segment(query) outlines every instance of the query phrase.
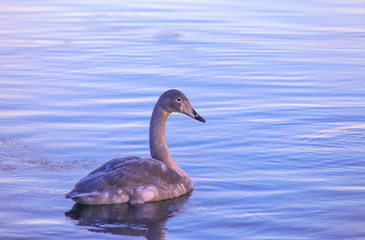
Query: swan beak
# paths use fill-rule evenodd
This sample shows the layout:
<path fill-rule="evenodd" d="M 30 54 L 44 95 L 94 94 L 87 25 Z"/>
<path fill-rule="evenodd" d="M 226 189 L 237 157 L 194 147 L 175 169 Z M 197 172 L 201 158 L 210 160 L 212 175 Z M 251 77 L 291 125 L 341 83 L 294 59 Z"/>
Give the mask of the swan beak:
<path fill-rule="evenodd" d="M 195 119 L 204 123 L 207 121 L 202 117 L 193 109 L 193 111 L 194 119 Z"/>
<path fill-rule="evenodd" d="M 191 117 L 195 119 L 204 123 L 207 121 L 202 117 L 193 109 L 192 108 L 192 113 L 184 113 Z"/>

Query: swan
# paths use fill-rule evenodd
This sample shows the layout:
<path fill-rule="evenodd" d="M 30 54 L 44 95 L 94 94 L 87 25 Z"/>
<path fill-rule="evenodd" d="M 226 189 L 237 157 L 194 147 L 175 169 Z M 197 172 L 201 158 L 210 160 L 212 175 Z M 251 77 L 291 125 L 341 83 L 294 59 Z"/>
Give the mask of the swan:
<path fill-rule="evenodd" d="M 158 201 L 178 197 L 187 193 L 193 189 L 193 182 L 189 177 L 173 160 L 170 155 L 167 145 L 165 135 L 165 127 L 168 116 L 173 112 L 183 113 L 201 122 L 206 121 L 194 110 L 186 96 L 180 90 L 172 89 L 163 93 L 158 100 L 153 110 L 150 122 L 149 135 L 149 141 L 151 158 L 142 158 L 131 156 L 123 158 L 112 159 L 93 171 L 76 183 L 72 191 L 65 195 L 66 198 L 70 198 L 79 204 L 90 205 L 101 205 L 122 203 L 139 204 L 147 202 Z"/>

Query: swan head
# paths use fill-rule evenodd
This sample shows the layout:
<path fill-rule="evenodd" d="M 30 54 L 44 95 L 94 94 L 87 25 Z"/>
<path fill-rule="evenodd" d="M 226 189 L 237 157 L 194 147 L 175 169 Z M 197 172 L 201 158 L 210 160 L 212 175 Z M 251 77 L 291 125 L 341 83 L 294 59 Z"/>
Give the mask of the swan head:
<path fill-rule="evenodd" d="M 174 112 L 185 114 L 197 120 L 205 123 L 205 119 L 200 116 L 194 109 L 191 105 L 187 97 L 180 91 L 176 89 L 172 89 L 163 93 L 160 98 L 159 101 L 161 105 L 166 111 L 171 113 Z"/>

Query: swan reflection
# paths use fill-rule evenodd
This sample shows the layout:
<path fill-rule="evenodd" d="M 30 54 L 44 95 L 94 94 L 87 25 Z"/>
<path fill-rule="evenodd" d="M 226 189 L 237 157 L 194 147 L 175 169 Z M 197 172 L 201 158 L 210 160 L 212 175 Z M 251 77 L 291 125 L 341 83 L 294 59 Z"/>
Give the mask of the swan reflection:
<path fill-rule="evenodd" d="M 165 239 L 166 222 L 169 218 L 173 217 L 184 209 L 184 205 L 190 195 L 190 193 L 178 198 L 163 201 L 132 205 L 128 204 L 100 205 L 94 206 L 75 204 L 65 215 L 74 221 L 77 226 L 85 227 L 88 231 L 122 235 L 144 237 L 147 239 Z"/>

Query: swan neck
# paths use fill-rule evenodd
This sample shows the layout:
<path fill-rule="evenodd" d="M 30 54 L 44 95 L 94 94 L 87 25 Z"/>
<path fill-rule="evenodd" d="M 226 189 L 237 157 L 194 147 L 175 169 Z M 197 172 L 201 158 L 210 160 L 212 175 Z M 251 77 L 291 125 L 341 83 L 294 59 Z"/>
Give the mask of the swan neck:
<path fill-rule="evenodd" d="M 168 148 L 165 136 L 165 131 L 166 121 L 168 117 L 171 113 L 163 109 L 159 104 L 158 101 L 152 113 L 150 124 L 149 135 L 150 153 L 152 158 L 159 160 L 163 162 L 173 168 L 176 166 L 171 157 Z"/>

